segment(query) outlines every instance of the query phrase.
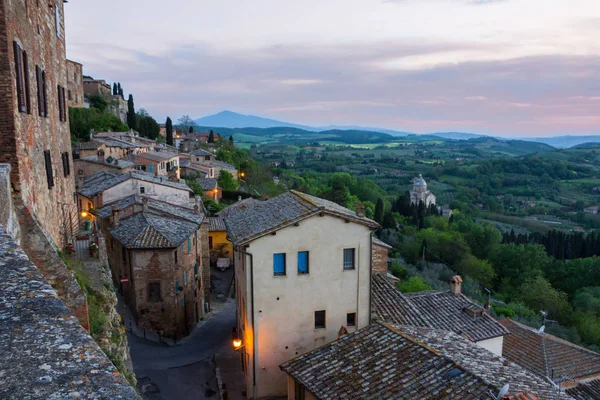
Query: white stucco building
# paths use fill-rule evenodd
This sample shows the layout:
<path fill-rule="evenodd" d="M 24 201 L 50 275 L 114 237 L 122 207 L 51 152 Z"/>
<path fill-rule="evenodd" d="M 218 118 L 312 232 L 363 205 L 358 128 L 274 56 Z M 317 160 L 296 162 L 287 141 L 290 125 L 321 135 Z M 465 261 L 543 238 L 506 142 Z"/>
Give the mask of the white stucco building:
<path fill-rule="evenodd" d="M 410 193 L 410 198 L 411 204 L 415 204 L 417 205 L 421 202 L 423 202 L 427 208 L 428 206 L 436 204 L 436 198 L 434 194 L 427 188 L 427 184 L 425 180 L 420 173 L 419 176 L 413 179 L 413 187 Z"/>
<path fill-rule="evenodd" d="M 377 223 L 364 217 L 360 207 L 357 213 L 331 202 L 292 191 L 265 201 L 240 202 L 225 214 L 229 234 L 234 246 L 235 269 L 238 310 L 237 322 L 238 336 L 242 341 L 241 351 L 249 398 L 256 399 L 287 395 L 287 377 L 280 369 L 281 363 L 337 339 L 340 331 L 352 332 L 370 324 L 371 243 L 373 230 L 378 227 Z"/>

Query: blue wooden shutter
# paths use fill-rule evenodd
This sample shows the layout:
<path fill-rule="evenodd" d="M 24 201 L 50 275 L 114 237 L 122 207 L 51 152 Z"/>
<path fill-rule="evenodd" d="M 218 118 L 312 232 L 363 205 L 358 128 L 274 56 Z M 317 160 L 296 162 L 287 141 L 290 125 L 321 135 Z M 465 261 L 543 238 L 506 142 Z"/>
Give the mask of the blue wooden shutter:
<path fill-rule="evenodd" d="M 189 236 L 188 241 L 188 253 L 191 252 L 191 239 Z"/>
<path fill-rule="evenodd" d="M 308 269 L 308 254 L 310 254 L 306 251 L 302 251 L 304 252 L 298 252 L 298 273 L 301 274 L 305 274 L 309 272 Z"/>
<path fill-rule="evenodd" d="M 285 275 L 285 253 L 280 253 L 278 254 L 274 254 L 274 275 Z"/>

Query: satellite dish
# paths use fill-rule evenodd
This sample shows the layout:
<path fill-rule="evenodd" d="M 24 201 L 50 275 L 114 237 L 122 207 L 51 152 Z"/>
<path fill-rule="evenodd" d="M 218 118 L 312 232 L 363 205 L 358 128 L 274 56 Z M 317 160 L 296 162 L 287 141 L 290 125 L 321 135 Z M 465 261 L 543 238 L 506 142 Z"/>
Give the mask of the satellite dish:
<path fill-rule="evenodd" d="M 544 325 L 540 327 L 537 332 L 539 333 L 537 334 L 541 334 L 544 333 L 545 329 L 545 325 Z"/>
<path fill-rule="evenodd" d="M 509 384 L 505 384 L 507 385 L 504 385 L 498 394 L 495 399 L 498 400 L 502 399 L 509 391 Z"/>

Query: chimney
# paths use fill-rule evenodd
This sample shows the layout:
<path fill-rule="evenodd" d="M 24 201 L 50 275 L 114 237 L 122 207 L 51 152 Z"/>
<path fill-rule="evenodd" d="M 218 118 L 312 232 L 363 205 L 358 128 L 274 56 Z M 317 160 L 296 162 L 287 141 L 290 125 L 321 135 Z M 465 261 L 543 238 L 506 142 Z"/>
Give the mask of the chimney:
<path fill-rule="evenodd" d="M 242 200 L 242 196 L 240 195 L 238 195 L 238 201 L 241 201 Z"/>
<path fill-rule="evenodd" d="M 195 204 L 193 208 L 194 212 L 194 214 L 199 214 L 199 208 L 198 204 Z"/>
<path fill-rule="evenodd" d="M 461 294 L 462 284 L 463 280 L 462 279 L 459 275 L 454 275 L 450 280 L 450 291 L 457 296 Z"/>
<path fill-rule="evenodd" d="M 118 206 L 116 205 L 115 204 L 112 208 L 112 224 L 114 227 L 118 227 L 120 222 L 120 210 Z"/>
<path fill-rule="evenodd" d="M 143 208 L 143 212 L 148 212 L 148 198 L 144 197 L 142 199 Z"/>
<path fill-rule="evenodd" d="M 102 161 L 103 163 L 104 159 L 104 156 L 105 154 L 103 150 L 102 149 L 98 151 L 97 154 L 98 161 Z"/>
<path fill-rule="evenodd" d="M 360 203 L 359 203 L 357 204 L 356 205 L 356 215 L 359 217 L 364 217 L 365 215 L 365 208 L 364 204 Z"/>

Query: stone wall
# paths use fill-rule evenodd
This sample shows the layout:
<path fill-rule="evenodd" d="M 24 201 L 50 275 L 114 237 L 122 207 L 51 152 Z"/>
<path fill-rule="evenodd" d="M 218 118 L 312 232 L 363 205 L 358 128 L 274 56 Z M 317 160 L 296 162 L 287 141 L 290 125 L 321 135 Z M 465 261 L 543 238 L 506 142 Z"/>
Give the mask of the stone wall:
<path fill-rule="evenodd" d="M 17 241 L 20 241 L 20 228 L 18 219 L 13 207 L 11 186 L 10 183 L 10 165 L 4 164 L 0 164 L 0 204 L 3 204 L 0 208 L 0 224 L 11 237 Z"/>
<path fill-rule="evenodd" d="M 14 241 L 0 228 L 0 292 L 3 298 L 2 321 L 0 330 L 0 398 L 23 399 L 41 398 L 140 399 L 139 395 L 118 372 L 115 367 L 90 336 L 83 329 L 54 291 L 45 281 L 37 267 L 33 264 Z"/>
<path fill-rule="evenodd" d="M 40 2 L 38 7 L 35 2 L 1 1 L 0 6 L 0 35 L 3 48 L 0 52 L 0 67 L 4 73 L 0 79 L 0 110 L 3 116 L 0 126 L 0 163 L 11 164 L 11 181 L 13 188 L 13 199 L 28 207 L 30 213 L 35 214 L 40 224 L 54 242 L 61 248 L 66 244 L 73 232 L 66 222 L 70 220 L 70 213 L 76 210 L 73 194 L 75 190 L 68 117 L 61 121 L 57 86 L 67 88 L 67 75 L 65 49 L 64 10 L 62 1 Z M 17 43 L 27 57 L 27 69 L 23 63 L 25 93 L 29 93 L 29 110 L 21 113 L 18 104 L 15 55 L 13 42 Z M 46 80 L 47 116 L 39 116 L 39 94 L 36 76 L 36 66 L 45 72 Z M 45 159 L 45 151 L 49 152 L 51 163 L 50 173 L 54 181 L 54 186 L 49 187 Z M 66 154 L 70 170 L 64 170 L 62 154 Z M 29 82 L 29 90 L 25 89 Z"/>
<path fill-rule="evenodd" d="M 83 80 L 83 68 L 82 64 L 69 60 L 67 60 L 67 70 L 68 94 L 67 98 L 69 107 L 78 108 L 85 107 L 84 99 Z"/>

